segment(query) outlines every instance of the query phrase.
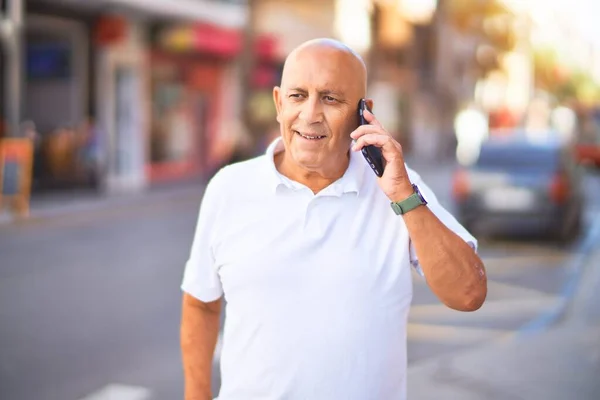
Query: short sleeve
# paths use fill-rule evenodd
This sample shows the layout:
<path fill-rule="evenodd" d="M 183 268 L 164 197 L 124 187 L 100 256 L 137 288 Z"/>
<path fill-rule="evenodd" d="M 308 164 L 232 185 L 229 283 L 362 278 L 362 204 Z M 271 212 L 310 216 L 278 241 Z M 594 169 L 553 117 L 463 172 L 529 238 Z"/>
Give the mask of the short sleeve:
<path fill-rule="evenodd" d="M 478 243 L 475 237 L 462 226 L 453 215 L 444 208 L 440 203 L 435 194 L 416 172 L 407 167 L 410 179 L 412 183 L 417 185 L 419 189 L 428 203 L 428 207 L 433 213 L 442 223 L 466 242 L 477 252 Z M 425 276 L 420 266 L 417 254 L 411 240 L 409 245 L 410 261 L 412 265 L 420 275 Z"/>
<path fill-rule="evenodd" d="M 201 203 L 195 232 L 189 258 L 186 264 L 181 289 L 192 296 L 204 302 L 210 302 L 219 299 L 224 293 L 215 263 L 214 248 L 217 233 L 220 199 L 222 199 L 222 170 L 211 179 L 206 188 Z"/>

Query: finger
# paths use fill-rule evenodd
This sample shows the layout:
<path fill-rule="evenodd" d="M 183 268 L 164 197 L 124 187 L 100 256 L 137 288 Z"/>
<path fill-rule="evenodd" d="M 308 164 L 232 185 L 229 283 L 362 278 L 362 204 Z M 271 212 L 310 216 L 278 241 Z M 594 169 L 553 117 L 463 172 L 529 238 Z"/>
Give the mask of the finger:
<path fill-rule="evenodd" d="M 368 145 L 373 145 L 379 147 L 383 149 L 387 148 L 390 149 L 390 146 L 394 147 L 393 140 L 389 135 L 381 134 L 373 134 L 369 133 L 360 137 L 355 143 L 352 147 L 353 151 L 357 151 Z"/>
<path fill-rule="evenodd" d="M 369 122 L 370 125 L 376 126 L 380 128 L 383 128 L 382 124 L 376 119 L 373 113 L 366 109 L 365 108 L 363 115 L 366 121 Z"/>
<path fill-rule="evenodd" d="M 361 137 L 352 147 L 352 151 L 360 151 L 364 146 L 373 145 L 379 147 L 381 150 L 383 158 L 388 162 L 393 162 L 400 159 L 403 163 L 403 154 L 401 145 L 393 138 L 388 135 L 367 134 Z"/>
<path fill-rule="evenodd" d="M 379 127 L 372 125 L 362 125 L 355 129 L 350 135 L 352 138 L 356 140 L 362 136 L 366 134 L 376 134 L 389 135 L 386 131 Z"/>

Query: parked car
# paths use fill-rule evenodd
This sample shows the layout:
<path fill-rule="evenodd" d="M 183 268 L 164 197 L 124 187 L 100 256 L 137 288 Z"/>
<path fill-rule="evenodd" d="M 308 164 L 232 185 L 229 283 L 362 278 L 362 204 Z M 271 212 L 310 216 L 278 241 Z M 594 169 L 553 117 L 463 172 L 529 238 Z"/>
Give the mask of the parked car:
<path fill-rule="evenodd" d="M 547 234 L 561 241 L 568 241 L 578 236 L 582 226 L 584 203 L 581 168 L 577 165 L 572 149 L 554 141 L 536 143 L 520 138 L 495 138 L 482 144 L 477 160 L 470 166 L 458 169 L 455 173 L 453 181 L 453 197 L 457 207 L 457 216 L 467 229 L 483 233 L 538 233 Z"/>

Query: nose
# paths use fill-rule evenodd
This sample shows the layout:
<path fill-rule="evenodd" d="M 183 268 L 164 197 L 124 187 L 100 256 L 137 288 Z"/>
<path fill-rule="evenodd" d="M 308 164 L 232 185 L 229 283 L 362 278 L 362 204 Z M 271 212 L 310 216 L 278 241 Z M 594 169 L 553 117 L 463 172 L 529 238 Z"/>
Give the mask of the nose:
<path fill-rule="evenodd" d="M 321 102 L 316 97 L 312 97 L 303 102 L 299 117 L 304 123 L 309 124 L 319 123 L 323 121 L 323 111 Z"/>

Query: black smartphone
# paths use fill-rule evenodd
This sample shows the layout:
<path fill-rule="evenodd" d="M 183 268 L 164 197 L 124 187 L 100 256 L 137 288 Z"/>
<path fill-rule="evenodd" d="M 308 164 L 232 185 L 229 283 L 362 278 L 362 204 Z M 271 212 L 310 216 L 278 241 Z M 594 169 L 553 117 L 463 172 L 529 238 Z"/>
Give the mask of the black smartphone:
<path fill-rule="evenodd" d="M 362 148 L 361 151 L 365 159 L 377 176 L 380 177 L 383 175 L 384 169 L 384 160 L 381 149 L 373 145 L 367 145 Z M 363 115 L 365 109 L 371 111 L 366 103 L 365 99 L 361 99 L 358 106 L 358 122 L 359 126 L 368 124 Z"/>

